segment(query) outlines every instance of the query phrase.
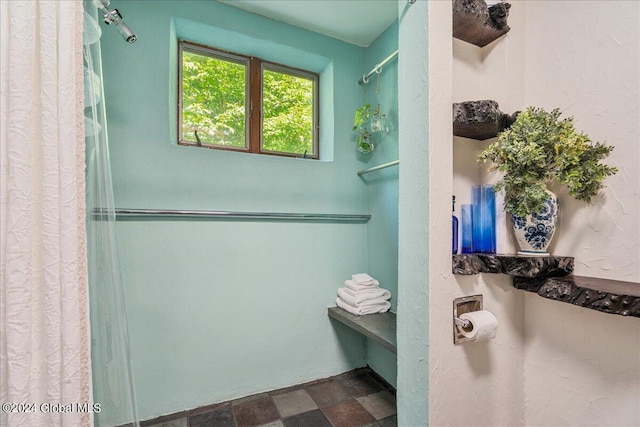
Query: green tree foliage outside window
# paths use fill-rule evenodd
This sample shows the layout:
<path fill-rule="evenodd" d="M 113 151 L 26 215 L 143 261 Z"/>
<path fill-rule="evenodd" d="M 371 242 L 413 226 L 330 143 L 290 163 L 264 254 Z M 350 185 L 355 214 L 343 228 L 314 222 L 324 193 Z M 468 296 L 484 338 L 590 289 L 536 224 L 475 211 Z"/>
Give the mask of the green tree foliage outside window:
<path fill-rule="evenodd" d="M 183 50 L 182 63 L 182 125 L 181 134 L 182 140 L 207 146 L 216 146 L 242 148 L 246 147 L 247 100 L 249 89 L 247 85 L 248 61 L 227 59 Z M 312 156 L 317 154 L 314 150 L 314 106 L 316 91 L 314 79 L 288 72 L 277 67 L 264 66 L 262 70 L 262 143 L 259 152 L 270 152 Z"/>
<path fill-rule="evenodd" d="M 304 78 L 265 69 L 263 73 L 263 115 L 262 140 L 264 150 L 271 151 L 304 154 L 305 152 L 309 154 L 313 153 L 313 81 Z"/>
<path fill-rule="evenodd" d="M 245 147 L 245 110 L 246 100 L 245 95 L 246 65 L 185 51 L 183 55 L 182 86 L 182 140 L 195 141 L 194 131 L 197 131 L 201 142 L 205 144 L 239 147 Z"/>

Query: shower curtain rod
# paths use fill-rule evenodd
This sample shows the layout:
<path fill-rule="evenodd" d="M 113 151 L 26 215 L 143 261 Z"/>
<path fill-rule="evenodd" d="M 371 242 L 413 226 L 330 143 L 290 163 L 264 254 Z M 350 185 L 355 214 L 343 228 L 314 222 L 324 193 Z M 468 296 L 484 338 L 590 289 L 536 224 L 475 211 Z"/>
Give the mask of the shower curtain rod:
<path fill-rule="evenodd" d="M 367 79 L 372 75 L 377 72 L 379 72 L 381 68 L 398 55 L 398 50 L 396 50 L 381 62 L 376 65 L 372 70 L 364 75 L 358 80 L 357 84 L 359 85 L 363 83 L 368 83 Z"/>
<path fill-rule="evenodd" d="M 131 209 L 117 208 L 112 210 L 106 209 L 93 209 L 93 215 L 102 215 L 115 214 L 116 217 L 178 217 L 224 219 L 271 220 L 315 221 L 356 222 L 366 222 L 371 219 L 371 215 L 367 214 L 325 214 L 303 213 L 249 212 L 227 211 L 180 210 Z"/>

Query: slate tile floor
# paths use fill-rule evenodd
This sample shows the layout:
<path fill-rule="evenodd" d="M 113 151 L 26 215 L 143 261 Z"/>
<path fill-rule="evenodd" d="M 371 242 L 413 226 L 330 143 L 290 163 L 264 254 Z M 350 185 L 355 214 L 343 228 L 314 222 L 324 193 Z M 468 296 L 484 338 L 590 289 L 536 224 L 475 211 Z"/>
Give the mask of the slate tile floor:
<path fill-rule="evenodd" d="M 334 377 L 243 398 L 162 417 L 152 420 L 141 422 L 141 427 L 354 427 L 360 426 L 381 427 L 397 427 L 395 390 L 368 367 L 341 374 Z"/>

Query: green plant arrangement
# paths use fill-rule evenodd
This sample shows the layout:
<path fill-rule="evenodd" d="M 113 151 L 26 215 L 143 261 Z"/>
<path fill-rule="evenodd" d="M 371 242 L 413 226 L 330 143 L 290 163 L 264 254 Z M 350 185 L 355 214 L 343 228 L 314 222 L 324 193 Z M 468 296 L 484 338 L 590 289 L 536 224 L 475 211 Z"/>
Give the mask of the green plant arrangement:
<path fill-rule="evenodd" d="M 495 190 L 505 192 L 505 211 L 520 217 L 541 211 L 548 196 L 546 184 L 555 182 L 567 187 L 569 195 L 588 204 L 603 186 L 602 182 L 606 177 L 616 173 L 618 169 L 600 162 L 610 154 L 614 147 L 597 142 L 593 144 L 588 135 L 577 131 L 574 126 L 573 117 L 560 119 L 561 112 L 558 108 L 548 112 L 541 108 L 529 107 L 519 114 L 510 128 L 500 133 L 497 141 L 489 146 L 479 154 L 478 160 L 484 162 L 489 160 L 494 163 L 490 169 L 504 172 L 503 178 L 495 184 Z"/>
<path fill-rule="evenodd" d="M 354 123 L 352 129 L 354 131 L 358 130 L 357 145 L 358 150 L 365 153 L 371 152 L 374 147 L 371 139 L 371 135 L 367 129 L 366 125 L 370 120 L 372 113 L 371 104 L 367 103 L 355 110 L 354 119 Z"/>

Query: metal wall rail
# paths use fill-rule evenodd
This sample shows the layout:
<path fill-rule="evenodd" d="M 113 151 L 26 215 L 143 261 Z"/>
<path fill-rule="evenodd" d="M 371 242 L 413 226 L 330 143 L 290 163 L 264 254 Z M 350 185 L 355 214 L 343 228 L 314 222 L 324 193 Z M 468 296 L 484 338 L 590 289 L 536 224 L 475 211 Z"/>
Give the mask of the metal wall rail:
<path fill-rule="evenodd" d="M 396 160 L 391 162 L 380 165 L 366 169 L 358 171 L 357 170 L 357 175 L 360 176 L 372 172 L 387 168 L 392 166 L 399 165 L 399 160 Z"/>
<path fill-rule="evenodd" d="M 108 215 L 115 214 L 116 218 L 132 217 L 165 218 L 185 218 L 220 219 L 268 220 L 297 221 L 350 222 L 366 222 L 371 219 L 371 215 L 367 214 L 325 214 L 303 213 L 248 212 L 228 211 L 179 210 L 132 209 L 117 208 L 113 210 L 105 209 L 95 209 L 91 212 L 95 215 Z"/>
<path fill-rule="evenodd" d="M 359 85 L 363 83 L 367 84 L 368 82 L 368 78 L 373 75 L 373 74 L 381 71 L 381 68 L 398 55 L 398 50 L 396 50 L 386 58 L 375 66 L 373 69 L 361 77 L 357 82 L 358 86 Z"/>

